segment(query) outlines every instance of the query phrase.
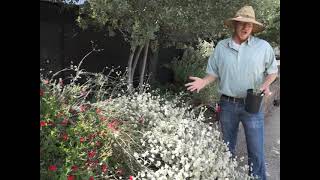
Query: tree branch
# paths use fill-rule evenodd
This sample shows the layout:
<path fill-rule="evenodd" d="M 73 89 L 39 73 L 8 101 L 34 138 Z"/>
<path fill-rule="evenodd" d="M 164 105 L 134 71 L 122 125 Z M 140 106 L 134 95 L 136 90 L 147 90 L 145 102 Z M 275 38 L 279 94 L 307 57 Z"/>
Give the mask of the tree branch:
<path fill-rule="evenodd" d="M 143 87 L 142 89 L 144 78 L 144 77 L 146 62 L 148 53 L 149 45 L 149 39 L 146 43 L 145 47 L 144 56 L 142 68 L 140 76 L 140 81 L 139 85 L 140 93 L 142 93 Z"/>
<path fill-rule="evenodd" d="M 137 54 L 136 55 L 133 66 L 132 71 L 131 77 L 132 75 L 131 80 L 133 80 L 134 74 L 138 60 L 140 56 L 142 50 L 144 46 L 140 46 Z"/>

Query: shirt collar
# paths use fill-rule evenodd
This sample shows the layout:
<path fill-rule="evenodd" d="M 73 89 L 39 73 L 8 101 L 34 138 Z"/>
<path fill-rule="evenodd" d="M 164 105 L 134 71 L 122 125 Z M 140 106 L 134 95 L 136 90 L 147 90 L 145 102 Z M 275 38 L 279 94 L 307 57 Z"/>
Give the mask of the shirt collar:
<path fill-rule="evenodd" d="M 247 43 L 250 47 L 251 45 L 252 47 L 253 41 L 254 38 L 250 35 L 247 41 Z"/>
<path fill-rule="evenodd" d="M 247 45 L 252 46 L 253 42 L 253 38 L 254 39 L 252 35 L 251 34 L 245 43 L 247 43 Z M 233 45 L 232 41 L 233 41 L 232 37 L 231 37 L 228 43 L 229 47 L 231 47 L 232 49 Z"/>

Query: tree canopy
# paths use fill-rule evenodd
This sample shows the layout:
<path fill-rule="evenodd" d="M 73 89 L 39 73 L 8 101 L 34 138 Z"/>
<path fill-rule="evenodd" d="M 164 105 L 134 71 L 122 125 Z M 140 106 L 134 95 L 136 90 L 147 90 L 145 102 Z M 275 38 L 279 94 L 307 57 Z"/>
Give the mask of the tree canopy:
<path fill-rule="evenodd" d="M 170 41 L 180 41 L 187 37 L 191 40 L 197 41 L 198 38 L 207 39 L 216 39 L 229 32 L 223 25 L 223 20 L 233 16 L 236 11 L 244 5 L 252 5 L 255 10 L 257 19 L 267 25 L 267 30 L 262 35 L 269 40 L 279 43 L 279 24 L 280 0 L 231 0 L 165 0 L 88 0 L 81 9 L 82 13 L 87 14 L 87 18 L 79 18 L 80 26 L 85 27 L 90 23 L 109 30 L 115 29 L 120 30 L 126 39 L 131 43 L 132 47 L 143 44 L 148 40 L 155 40 L 160 34 L 166 37 Z"/>

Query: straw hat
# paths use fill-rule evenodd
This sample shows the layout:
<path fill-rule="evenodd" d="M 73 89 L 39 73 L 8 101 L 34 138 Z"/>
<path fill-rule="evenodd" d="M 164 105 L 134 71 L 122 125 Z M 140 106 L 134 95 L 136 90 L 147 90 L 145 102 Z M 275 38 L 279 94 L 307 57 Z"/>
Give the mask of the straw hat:
<path fill-rule="evenodd" d="M 263 24 L 255 20 L 255 13 L 252 7 L 253 6 L 245 6 L 238 10 L 237 12 L 233 18 L 230 18 L 224 21 L 224 23 L 227 27 L 232 28 L 233 28 L 233 21 L 235 21 L 248 22 L 253 23 L 253 27 L 252 32 L 255 33 L 263 31 L 265 28 Z"/>

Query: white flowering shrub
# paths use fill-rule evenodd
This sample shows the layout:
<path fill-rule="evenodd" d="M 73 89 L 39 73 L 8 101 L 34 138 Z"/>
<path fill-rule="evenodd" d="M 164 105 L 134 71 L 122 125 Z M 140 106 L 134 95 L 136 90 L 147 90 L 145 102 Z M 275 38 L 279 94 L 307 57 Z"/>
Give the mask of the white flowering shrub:
<path fill-rule="evenodd" d="M 140 131 L 139 138 L 129 143 L 135 144 L 135 149 L 131 149 L 129 144 L 123 143 L 123 148 L 128 150 L 140 166 L 135 177 L 137 179 L 156 179 L 154 180 L 164 179 L 251 179 L 247 174 L 247 167 L 238 167 L 238 162 L 231 158 L 231 154 L 228 150 L 226 144 L 220 139 L 220 133 L 216 127 L 212 127 L 207 124 L 203 123 L 204 119 L 203 112 L 197 115 L 190 108 L 183 106 L 176 106 L 181 103 L 178 98 L 171 101 L 167 101 L 159 96 L 154 96 L 149 93 L 137 94 L 119 97 L 114 99 L 106 104 L 102 102 L 94 104 L 106 112 L 113 111 L 130 124 L 136 124 L 132 128 L 131 133 Z"/>
<path fill-rule="evenodd" d="M 214 48 L 214 44 L 212 41 L 211 43 L 204 40 L 199 39 L 198 42 L 199 44 L 197 46 L 198 51 L 201 56 L 202 54 L 202 57 L 206 58 L 210 57 L 210 56 L 213 52 Z"/>

